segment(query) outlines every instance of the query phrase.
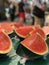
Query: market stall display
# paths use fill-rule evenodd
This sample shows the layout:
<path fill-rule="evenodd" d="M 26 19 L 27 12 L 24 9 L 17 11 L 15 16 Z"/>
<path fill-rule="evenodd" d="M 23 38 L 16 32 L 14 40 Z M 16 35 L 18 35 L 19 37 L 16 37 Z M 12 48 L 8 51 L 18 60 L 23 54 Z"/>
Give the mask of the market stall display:
<path fill-rule="evenodd" d="M 0 37 L 1 40 L 4 44 L 5 45 L 4 47 L 9 45 L 8 44 L 7 45 L 5 45 L 4 41 L 7 42 L 7 38 L 9 38 L 11 40 L 12 43 L 12 47 L 11 50 L 9 52 L 7 52 L 7 54 L 5 53 L 6 55 L 4 56 L 4 55 L 0 55 L 0 65 L 12 65 L 13 64 L 13 65 L 22 65 L 20 62 L 23 56 L 24 55 L 24 58 L 29 58 L 30 59 L 25 62 L 26 65 L 46 65 L 49 64 L 49 37 L 47 37 L 46 36 L 43 38 L 44 35 L 45 35 L 45 32 L 44 31 L 42 31 L 42 28 L 39 27 L 40 31 L 44 32 L 41 34 L 37 32 L 35 33 L 30 34 L 32 30 L 34 32 L 36 29 L 38 29 L 38 27 L 35 27 L 35 26 L 26 26 L 24 25 L 24 26 L 16 27 L 16 28 L 13 28 L 13 32 L 15 32 L 15 34 L 14 37 L 11 38 L 11 37 L 9 37 L 9 35 L 5 32 L 5 29 L 4 29 L 4 33 L 3 34 L 5 33 L 5 36 L 7 36 L 7 38 L 4 37 L 4 35 L 2 35 Z M 24 27 L 25 30 L 25 32 L 28 32 L 28 28 L 30 29 L 31 28 L 31 31 L 29 30 L 29 33 L 26 34 L 29 36 L 25 37 L 22 41 L 17 35 L 15 31 L 16 29 L 23 29 L 23 27 Z M 12 22 L 9 23 L 9 22 L 7 22 L 8 24 L 11 24 Z M 11 25 L 11 28 L 13 25 Z M 14 33 L 10 35 L 13 35 Z M 2 29 L 0 29 L 1 31 Z M 22 33 L 24 33 L 23 31 Z M 17 51 L 19 52 L 17 53 Z M 3 23 L 0 23 L 3 24 Z M 42 64 L 41 64 L 42 61 Z M 28 27 L 26 28 L 26 27 Z M 21 30 L 20 31 L 21 32 Z M 6 22 L 5 22 L 6 23 Z M 13 22 L 14 23 L 14 22 Z M 32 28 L 33 27 L 33 28 Z M 26 30 L 27 29 L 27 30 Z M 1 34 L 1 33 L 0 33 Z M 43 36 L 42 36 L 43 35 Z M 46 37 L 46 38 L 45 37 Z M 2 40 L 3 39 L 3 40 Z M 0 45 L 1 46 L 1 45 Z M 10 46 L 10 45 L 9 46 Z M 1 47 L 0 47 L 1 48 Z M 6 52 L 6 51 L 5 52 Z M 25 54 L 25 55 L 24 55 Z"/>

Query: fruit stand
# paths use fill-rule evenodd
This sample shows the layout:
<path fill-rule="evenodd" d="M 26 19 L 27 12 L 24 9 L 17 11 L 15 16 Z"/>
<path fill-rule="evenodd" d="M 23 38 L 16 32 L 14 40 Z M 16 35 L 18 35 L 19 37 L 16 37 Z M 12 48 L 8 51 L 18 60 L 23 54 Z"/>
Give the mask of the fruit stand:
<path fill-rule="evenodd" d="M 13 22 L 10 22 L 11 25 L 9 26 L 9 29 L 8 28 L 5 29 L 5 27 L 3 27 L 4 28 L 4 31 L 9 37 L 12 42 L 12 48 L 11 51 L 5 54 L 0 54 L 0 65 L 23 65 L 23 64 L 20 63 L 21 60 L 22 58 L 21 56 L 23 55 L 23 53 L 27 53 L 27 56 L 29 56 L 29 57 L 32 58 L 26 61 L 24 65 L 49 65 L 49 35 L 46 37 L 46 40 L 45 40 L 45 37 L 42 38 L 44 39 L 43 41 L 45 40 L 46 43 L 48 47 L 48 52 L 46 52 L 46 54 L 44 53 L 44 55 L 40 56 L 38 54 L 37 57 L 35 58 L 36 55 L 31 52 L 31 51 L 25 48 L 24 48 L 24 46 L 21 46 L 20 42 L 25 42 L 23 41 L 25 39 L 21 38 L 21 34 L 20 37 L 18 36 L 19 34 L 18 35 L 15 33 L 15 31 L 18 31 L 16 30 L 14 31 L 14 32 L 11 32 L 12 31 L 10 26 L 12 26 L 13 29 L 21 29 L 21 30 L 24 29 L 24 27 L 26 27 L 27 30 L 26 31 L 28 30 L 28 32 L 26 34 L 28 34 L 28 32 L 29 32 L 33 30 L 35 34 L 37 32 L 40 34 L 39 36 L 40 36 L 41 39 L 41 36 L 40 35 L 41 35 L 41 33 L 43 34 L 42 36 L 45 34 L 43 32 L 39 26 L 36 26 L 32 28 L 31 26 L 25 26 L 21 24 L 21 25 L 19 25 L 14 22 L 14 23 Z M 33 28 L 36 28 L 38 30 L 34 31 L 34 29 Z M 27 39 L 30 35 L 29 36 L 27 35 L 27 37 L 25 37 Z M 31 30 L 29 30 L 27 29 L 29 27 Z M 0 23 L 1 25 L 3 25 L 3 23 Z M 13 24 L 16 26 L 14 27 Z M 0 29 L 1 29 L 1 26 L 0 26 Z M 38 31 L 40 29 L 40 32 Z M 37 39 L 38 37 L 36 38 Z M 38 40 L 39 41 L 40 39 Z M 3 42 L 4 40 L 2 41 Z M 22 26 L 22 28 L 21 27 Z M 10 29 L 10 31 L 9 30 Z M 30 34 L 31 34 L 32 32 Z M 36 35 L 34 34 L 34 35 Z M 2 39 L 0 38 L 0 39 Z M 31 43 L 31 42 L 29 41 Z M 35 43 L 37 43 L 35 42 Z M 17 51 L 19 51 L 17 52 Z M 5 24 L 5 23 L 4 23 Z M 7 24 L 7 23 L 6 24 Z M 8 24 L 9 25 L 9 24 Z M 16 28 L 17 27 L 17 28 Z M 23 32 L 23 31 L 22 31 Z M 42 32 L 41 31 L 42 31 Z M 11 32 L 11 33 L 10 32 Z M 10 34 L 9 33 L 10 33 Z M 23 35 L 23 34 L 22 34 Z M 38 34 L 37 34 L 38 35 Z M 23 37 L 23 36 L 22 36 Z M 30 39 L 31 40 L 31 39 Z M 6 41 L 5 42 L 6 42 Z M 28 43 L 28 42 L 27 42 Z M 42 43 L 41 43 L 42 44 Z M 44 44 L 45 44 L 45 43 Z M 3 53 L 4 53 L 4 52 Z"/>
<path fill-rule="evenodd" d="M 13 46 L 16 47 L 16 48 L 11 49 L 13 50 L 5 57 L 4 55 L 2 58 L 0 56 L 0 65 L 21 65 L 19 61 L 21 60 L 21 57 L 15 53 L 16 49 L 18 47 L 17 43 L 18 44 L 19 44 L 19 40 L 18 39 L 16 40 L 17 39 L 12 39 L 13 43 Z M 48 65 L 49 63 L 49 54 L 46 55 L 48 56 L 44 57 L 46 58 L 42 57 L 32 61 L 30 60 L 29 60 L 24 64 L 29 65 Z M 15 46 L 15 45 L 16 45 L 16 46 Z"/>
<path fill-rule="evenodd" d="M 21 57 L 15 53 L 16 49 L 13 48 L 12 51 L 8 54 L 8 56 L 2 58 L 0 58 L 0 65 L 21 65 L 19 61 L 21 60 Z M 49 54 L 47 54 L 47 56 L 45 57 L 45 60 L 44 57 L 38 58 L 39 59 L 33 60 L 33 61 L 29 60 L 25 64 L 27 65 L 48 65 L 49 64 Z M 19 44 L 19 40 L 13 39 L 13 44 L 17 48 L 18 45 L 17 44 Z M 16 46 L 15 45 L 16 45 Z M 9 57 L 8 56 L 9 56 Z"/>

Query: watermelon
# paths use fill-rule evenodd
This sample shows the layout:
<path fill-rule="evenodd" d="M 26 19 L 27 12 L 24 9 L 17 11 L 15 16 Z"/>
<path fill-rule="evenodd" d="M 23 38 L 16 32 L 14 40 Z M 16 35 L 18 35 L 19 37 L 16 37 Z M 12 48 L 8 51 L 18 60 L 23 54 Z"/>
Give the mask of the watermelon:
<path fill-rule="evenodd" d="M 26 38 L 31 31 L 35 31 L 34 30 L 33 26 L 24 26 L 22 27 L 16 28 L 15 33 L 16 31 L 16 33 L 19 37 Z"/>
<path fill-rule="evenodd" d="M 38 27 L 40 28 L 36 27 L 35 26 L 35 30 L 30 32 L 31 35 L 34 33 L 38 32 L 43 38 L 44 39 L 46 39 L 46 36 L 43 30 L 41 29 L 43 28 Z"/>
<path fill-rule="evenodd" d="M 0 29 L 4 29 L 7 34 L 9 34 L 13 33 L 13 31 L 14 29 L 25 25 L 22 23 L 10 22 L 3 22 L 1 23 L 0 24 Z"/>
<path fill-rule="evenodd" d="M 23 23 L 19 23 L 13 22 L 10 24 L 14 25 L 15 28 L 18 28 L 24 26 L 24 24 Z"/>
<path fill-rule="evenodd" d="M 41 55 L 36 55 L 38 54 L 33 53 L 22 45 L 20 43 L 18 47 L 17 46 L 16 55 L 17 53 L 20 57 L 25 58 L 29 59 L 27 60 L 32 60 L 42 57 Z"/>
<path fill-rule="evenodd" d="M 44 26 L 42 29 L 47 37 L 48 34 L 49 36 L 49 26 Z"/>
<path fill-rule="evenodd" d="M 13 33 L 13 29 L 10 23 L 11 22 L 2 22 L 4 23 L 0 23 L 0 28 L 5 30 L 6 33 L 9 34 Z"/>
<path fill-rule="evenodd" d="M 29 50 L 34 53 L 42 56 L 46 54 L 47 52 L 48 54 L 48 47 L 46 43 L 43 38 L 42 38 L 40 34 L 36 33 L 33 34 L 21 42 L 21 44 Z"/>
<path fill-rule="evenodd" d="M 12 48 L 12 43 L 8 35 L 2 30 L 0 30 L 0 54 L 5 54 L 9 52 L 10 52 L 10 51 Z"/>

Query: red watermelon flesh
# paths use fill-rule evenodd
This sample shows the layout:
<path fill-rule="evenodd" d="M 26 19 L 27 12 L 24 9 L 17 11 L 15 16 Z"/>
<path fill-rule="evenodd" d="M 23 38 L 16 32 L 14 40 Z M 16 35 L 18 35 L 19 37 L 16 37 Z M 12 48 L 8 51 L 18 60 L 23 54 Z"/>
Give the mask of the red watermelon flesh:
<path fill-rule="evenodd" d="M 38 33 L 34 33 L 34 34 L 30 36 L 21 42 L 21 44 L 29 50 L 33 52 L 34 53 L 35 53 L 39 55 L 43 55 L 47 53 L 48 51 L 48 47 L 46 43 L 43 39 Z"/>
<path fill-rule="evenodd" d="M 17 28 L 25 25 L 22 23 L 10 22 L 3 22 L 1 23 L 0 24 L 0 29 L 4 29 L 7 33 L 7 34 L 11 34 L 13 32 L 14 28 Z"/>
<path fill-rule="evenodd" d="M 5 30 L 7 34 L 11 34 L 13 31 L 13 29 L 10 23 L 10 22 L 5 23 L 7 22 L 2 22 L 4 23 L 0 23 L 1 28 L 0 26 L 0 28 Z"/>
<path fill-rule="evenodd" d="M 17 28 L 16 29 L 15 31 L 17 35 L 23 38 L 26 38 L 24 37 L 28 36 L 28 34 L 32 31 L 34 31 L 34 28 L 31 26 L 25 26 Z"/>
<path fill-rule="evenodd" d="M 12 43 L 10 39 L 4 32 L 0 30 L 0 52 L 1 54 L 5 54 L 9 52 L 10 51 L 12 47 Z"/>
<path fill-rule="evenodd" d="M 29 33 L 32 35 L 33 33 L 37 33 L 38 32 L 45 40 L 46 36 L 43 30 L 41 29 L 43 28 L 37 28 L 33 31 Z"/>
<path fill-rule="evenodd" d="M 41 29 L 44 31 L 45 35 L 49 35 L 49 26 L 45 26 Z"/>
<path fill-rule="evenodd" d="M 25 24 L 21 23 L 12 22 L 12 24 L 16 27 L 14 28 L 18 28 L 24 26 L 24 25 Z"/>

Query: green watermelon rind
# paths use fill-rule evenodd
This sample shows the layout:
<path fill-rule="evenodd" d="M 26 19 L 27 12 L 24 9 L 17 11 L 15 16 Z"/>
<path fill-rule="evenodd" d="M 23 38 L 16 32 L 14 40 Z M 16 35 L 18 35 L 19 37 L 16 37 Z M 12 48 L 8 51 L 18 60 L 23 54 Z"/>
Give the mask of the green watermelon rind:
<path fill-rule="evenodd" d="M 25 47 L 23 45 L 19 44 L 18 49 L 17 47 L 16 53 L 20 56 L 24 58 L 27 58 L 33 60 L 41 57 L 43 56 L 38 55 L 34 53 L 33 53 Z M 19 53 L 19 51 L 20 51 L 20 52 Z M 23 53 L 23 54 L 22 55 L 22 53 Z"/>

